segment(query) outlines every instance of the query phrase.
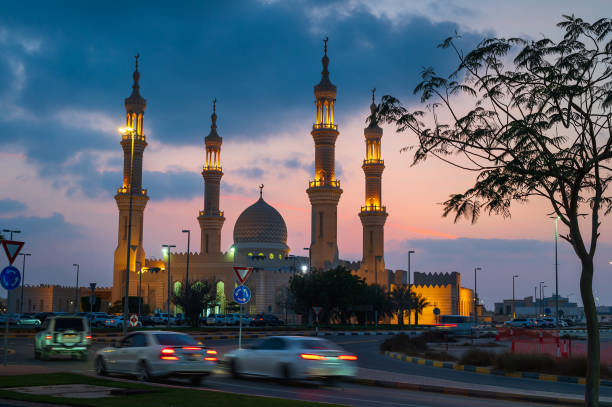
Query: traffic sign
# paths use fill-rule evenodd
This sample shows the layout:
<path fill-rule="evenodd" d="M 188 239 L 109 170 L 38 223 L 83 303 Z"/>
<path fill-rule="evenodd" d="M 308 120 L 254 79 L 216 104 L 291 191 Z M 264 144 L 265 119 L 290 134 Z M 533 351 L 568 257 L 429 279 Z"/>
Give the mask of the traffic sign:
<path fill-rule="evenodd" d="M 15 241 L 7 240 L 2 240 L 1 242 L 5 252 L 11 265 L 15 260 L 24 244 L 24 242 Z"/>
<path fill-rule="evenodd" d="M 435 315 L 439 315 L 440 313 L 440 309 L 436 307 L 436 308 L 433 309 L 434 316 Z"/>
<path fill-rule="evenodd" d="M 312 308 L 317 316 L 318 316 L 323 307 L 319 306 L 313 306 Z"/>
<path fill-rule="evenodd" d="M 18 287 L 21 281 L 21 277 L 20 273 L 18 269 L 12 266 L 6 266 L 0 273 L 0 284 L 4 289 L 8 290 L 12 290 Z"/>
<path fill-rule="evenodd" d="M 249 275 L 253 268 L 251 267 L 233 267 L 235 273 L 241 285 L 244 284 L 244 283 Z"/>
<path fill-rule="evenodd" d="M 251 292 L 248 287 L 243 285 L 239 285 L 234 289 L 233 293 L 233 297 L 237 304 L 243 304 L 248 303 L 251 297 Z"/>
<path fill-rule="evenodd" d="M 129 322 L 131 327 L 136 327 L 138 324 L 138 315 L 136 314 L 130 314 Z"/>

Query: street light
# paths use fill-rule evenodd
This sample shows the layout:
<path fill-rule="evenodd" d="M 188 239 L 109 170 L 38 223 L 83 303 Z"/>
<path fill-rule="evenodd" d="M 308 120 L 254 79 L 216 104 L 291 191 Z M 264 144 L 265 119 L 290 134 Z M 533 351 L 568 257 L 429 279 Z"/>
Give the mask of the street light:
<path fill-rule="evenodd" d="M 520 277 L 517 275 L 513 275 L 512 278 L 512 308 L 513 318 L 516 318 L 515 305 L 515 278 L 516 278 Z"/>
<path fill-rule="evenodd" d="M 480 267 L 476 267 L 474 270 L 474 323 L 476 324 L 478 320 L 478 313 L 477 306 L 478 308 L 477 283 L 477 271 L 481 271 L 483 269 Z"/>
<path fill-rule="evenodd" d="M 10 240 L 14 239 L 13 238 L 13 235 L 14 233 L 17 234 L 22 232 L 19 230 L 17 230 L 3 229 L 3 232 L 8 233 L 10 233 Z"/>
<path fill-rule="evenodd" d="M 129 127 L 119 128 L 119 132 L 125 135 L 129 134 L 131 141 L 130 163 L 129 178 L 129 186 L 127 190 L 129 195 L 128 220 L 127 242 L 128 244 L 126 250 L 126 264 L 125 287 L 124 300 L 123 323 L 123 336 L 127 335 L 127 325 L 129 309 L 129 278 L 131 254 L 130 245 L 131 245 L 132 217 L 133 195 L 133 167 L 134 145 L 134 136 L 135 132 L 133 128 Z"/>
<path fill-rule="evenodd" d="M 308 266 L 304 264 L 304 265 L 301 266 L 301 269 L 302 273 L 306 273 L 308 269 Z"/>
<path fill-rule="evenodd" d="M 411 323 L 411 272 L 411 254 L 412 254 L 416 253 L 414 252 L 416 251 L 410 250 L 408 252 L 408 296 L 409 300 L 408 307 L 408 320 L 409 318 L 408 324 L 410 327 Z"/>
<path fill-rule="evenodd" d="M 540 299 L 540 303 L 538 309 L 538 311 L 540 315 L 543 314 L 543 303 L 542 286 L 544 283 L 542 280 L 540 283 L 539 281 Z"/>
<path fill-rule="evenodd" d="M 95 289 L 97 284 L 94 282 L 95 283 L 90 283 L 90 288 L 91 292 L 90 299 L 90 313 L 93 313 L 93 307 L 95 300 Z"/>
<path fill-rule="evenodd" d="M 188 230 L 182 230 L 182 233 L 187 233 L 188 237 L 187 247 L 186 268 L 186 275 L 185 279 L 186 291 L 188 294 L 189 290 L 189 265 L 190 245 L 190 230 L 186 229 Z"/>
<path fill-rule="evenodd" d="M 308 256 L 309 262 L 308 267 L 308 271 L 311 271 L 312 267 L 311 266 L 311 249 L 310 247 L 306 247 L 302 249 L 309 251 L 308 252 Z"/>
<path fill-rule="evenodd" d="M 555 221 L 555 300 L 556 316 L 555 320 L 557 330 L 559 327 L 559 303 L 558 280 L 558 226 L 558 222 L 559 216 L 553 217 Z"/>
<path fill-rule="evenodd" d="M 78 294 L 79 274 L 79 268 L 80 268 L 79 264 L 73 264 L 73 266 L 77 268 L 76 271 L 76 280 L 75 295 L 74 314 L 78 313 L 77 312 L 78 306 Z"/>
<path fill-rule="evenodd" d="M 22 272 L 23 274 L 21 282 L 21 291 L 20 310 L 20 314 L 23 314 L 24 291 L 25 275 L 25 270 L 26 256 L 31 256 L 31 254 L 29 253 L 20 253 L 19 255 L 23 256 L 23 261 Z"/>
<path fill-rule="evenodd" d="M 167 307 L 167 328 L 170 329 L 170 306 L 171 286 L 171 272 L 170 268 L 171 260 L 171 253 L 170 249 L 177 247 L 174 245 L 169 245 L 163 244 L 162 249 L 163 253 L 167 255 L 167 266 L 168 284 Z"/>

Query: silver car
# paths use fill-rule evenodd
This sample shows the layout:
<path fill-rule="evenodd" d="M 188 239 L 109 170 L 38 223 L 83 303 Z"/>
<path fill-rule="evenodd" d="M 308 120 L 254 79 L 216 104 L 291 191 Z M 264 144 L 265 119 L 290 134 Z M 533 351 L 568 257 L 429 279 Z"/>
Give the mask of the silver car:
<path fill-rule="evenodd" d="M 357 356 L 347 352 L 338 345 L 325 339 L 320 338 L 293 336 L 274 336 L 260 340 L 247 348 L 233 351 L 225 355 L 225 360 L 229 365 L 230 371 L 235 378 L 246 374 L 291 380 L 298 379 L 321 379 L 327 381 L 333 381 L 340 378 L 353 377 L 357 374 Z"/>
<path fill-rule="evenodd" d="M 188 377 L 194 385 L 200 384 L 203 379 L 211 374 L 218 362 L 217 351 L 206 348 L 203 344 L 187 334 L 167 331 L 138 331 L 130 334 L 123 338 L 117 346 L 107 347 L 97 352 L 95 359 L 95 368 L 98 375 L 106 375 L 110 373 L 126 374 L 135 376 L 140 380 L 146 381 L 155 377 Z"/>
<path fill-rule="evenodd" d="M 72 357 L 78 356 L 80 360 L 87 360 L 88 354 L 88 350 L 91 345 L 92 339 L 90 328 L 87 318 L 76 316 L 54 316 L 46 318 L 35 337 L 34 355 L 36 359 L 46 360 L 55 355 L 69 355 Z"/>

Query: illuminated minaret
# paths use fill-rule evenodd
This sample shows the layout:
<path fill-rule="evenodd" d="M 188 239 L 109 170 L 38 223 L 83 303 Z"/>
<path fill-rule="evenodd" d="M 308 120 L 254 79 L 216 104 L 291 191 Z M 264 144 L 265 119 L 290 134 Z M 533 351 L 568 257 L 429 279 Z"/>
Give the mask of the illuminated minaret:
<path fill-rule="evenodd" d="M 335 177 L 335 143 L 339 133 L 334 118 L 334 108 L 336 96 L 336 86 L 330 82 L 328 69 L 329 59 L 327 55 L 327 39 L 326 37 L 322 62 L 323 68 L 321 82 L 314 87 L 314 93 L 316 100 L 316 119 L 311 132 L 315 145 L 315 169 L 314 180 L 309 182 L 309 187 L 307 191 L 311 204 L 311 243 L 310 248 L 311 264 L 313 268 L 324 269 L 335 267 L 338 263 L 337 230 L 337 207 L 342 191 L 340 183 Z"/>
<path fill-rule="evenodd" d="M 216 98 L 213 102 L 213 112 L 211 116 L 212 123 L 209 135 L 205 137 L 205 146 L 206 154 L 205 163 L 203 167 L 202 175 L 204 179 L 204 210 L 200 211 L 198 219 L 201 229 L 201 254 L 206 255 L 217 255 L 221 253 L 221 230 L 225 219 L 223 212 L 219 210 L 220 194 L 220 182 L 223 175 L 220 158 L 222 139 L 217 132 Z"/>
<path fill-rule="evenodd" d="M 381 140 L 383 132 L 376 122 L 376 111 L 377 107 L 374 101 L 374 95 L 375 89 L 372 89 L 372 98 L 370 124 L 364 131 L 366 146 L 366 157 L 363 162 L 362 168 L 365 175 L 365 206 L 362 206 L 359 215 L 363 228 L 363 252 L 362 269 L 367 271 L 367 280 L 368 284 L 376 283 L 384 285 L 387 280 L 384 259 L 384 225 L 388 214 L 384 205 L 382 206 L 381 192 L 382 176 L 385 167 L 384 162 L 381 158 Z"/>
<path fill-rule="evenodd" d="M 131 95 L 125 99 L 126 119 L 126 125 L 122 130 L 122 139 L 120 143 L 123 150 L 124 159 L 123 180 L 122 185 L 117 191 L 115 198 L 119 210 L 118 243 L 114 256 L 113 290 L 112 295 L 113 300 L 121 299 L 124 295 L 125 289 L 125 275 L 128 246 L 132 247 L 130 255 L 130 295 L 136 295 L 135 272 L 138 265 L 145 267 L 145 253 L 143 247 L 143 232 L 144 210 L 149 199 L 146 189 L 142 189 L 142 173 L 143 153 L 147 145 L 146 138 L 143 132 L 143 119 L 147 101 L 140 95 L 139 88 L 140 74 L 138 70 L 138 56 L 137 54 Z M 131 228 L 128 232 L 130 203 L 131 194 Z M 128 245 L 128 235 L 130 241 Z"/>

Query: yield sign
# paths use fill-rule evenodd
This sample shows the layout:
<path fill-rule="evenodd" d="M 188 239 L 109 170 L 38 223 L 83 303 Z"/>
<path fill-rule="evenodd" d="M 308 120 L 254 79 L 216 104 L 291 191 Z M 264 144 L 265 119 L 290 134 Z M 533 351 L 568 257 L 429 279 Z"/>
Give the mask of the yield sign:
<path fill-rule="evenodd" d="M 244 283 L 249 275 L 253 268 L 251 267 L 233 267 L 235 273 L 240 283 L 241 284 L 245 284 Z"/>
<path fill-rule="evenodd" d="M 7 240 L 2 240 L 1 242 L 5 252 L 11 265 L 15 260 L 24 244 L 24 242 L 15 241 Z"/>
<path fill-rule="evenodd" d="M 313 306 L 312 308 L 317 316 L 318 316 L 323 307 L 319 306 Z"/>

